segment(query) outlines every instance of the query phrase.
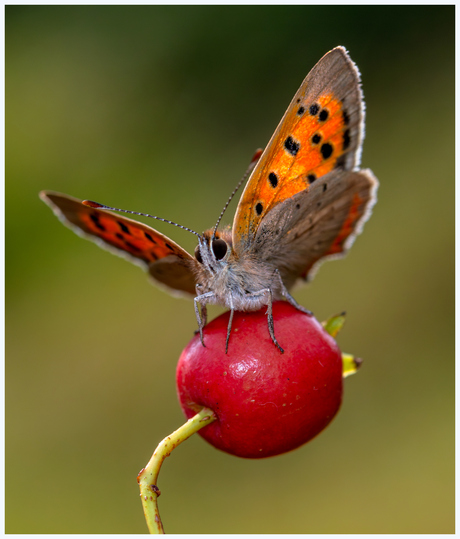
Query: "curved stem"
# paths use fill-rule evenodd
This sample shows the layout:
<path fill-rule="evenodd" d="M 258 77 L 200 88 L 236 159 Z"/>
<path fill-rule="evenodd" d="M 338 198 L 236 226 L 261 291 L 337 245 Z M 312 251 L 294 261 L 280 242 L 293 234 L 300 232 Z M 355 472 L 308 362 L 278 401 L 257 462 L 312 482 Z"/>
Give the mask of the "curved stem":
<path fill-rule="evenodd" d="M 158 509 L 157 498 L 161 493 L 157 486 L 157 480 L 161 466 L 166 457 L 168 457 L 174 448 L 205 426 L 216 420 L 216 417 L 213 411 L 207 408 L 203 408 L 200 412 L 190 419 L 178 429 L 161 441 L 152 456 L 146 467 L 142 469 L 138 476 L 138 480 L 144 513 L 148 528 L 151 534 L 165 534 Z"/>

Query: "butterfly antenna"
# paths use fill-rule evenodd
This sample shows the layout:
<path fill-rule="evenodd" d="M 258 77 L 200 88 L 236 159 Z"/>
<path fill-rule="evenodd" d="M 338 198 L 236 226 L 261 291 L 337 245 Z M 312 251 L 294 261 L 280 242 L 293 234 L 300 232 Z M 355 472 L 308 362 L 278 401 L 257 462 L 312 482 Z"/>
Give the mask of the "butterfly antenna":
<path fill-rule="evenodd" d="M 115 211 L 120 212 L 132 214 L 152 218 L 164 222 L 171 224 L 177 227 L 185 230 L 199 237 L 201 235 L 189 228 L 166 219 L 155 216 L 149 214 L 143 213 L 127 210 L 110 207 L 93 201 L 85 200 L 81 203 L 86 206 L 98 209 Z"/>
<path fill-rule="evenodd" d="M 241 179 L 236 186 L 230 196 L 223 208 L 215 226 L 213 230 L 212 239 L 214 239 L 219 225 L 222 219 L 224 214 L 233 198 L 242 184 L 248 177 L 254 168 L 259 159 L 263 152 L 263 149 L 257 149 L 252 159 L 248 168 Z"/>

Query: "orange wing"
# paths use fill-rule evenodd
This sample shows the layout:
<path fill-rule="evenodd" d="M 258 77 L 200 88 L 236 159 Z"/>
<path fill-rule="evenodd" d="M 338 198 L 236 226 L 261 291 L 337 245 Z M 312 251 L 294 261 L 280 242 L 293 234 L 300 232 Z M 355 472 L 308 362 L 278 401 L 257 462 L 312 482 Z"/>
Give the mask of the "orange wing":
<path fill-rule="evenodd" d="M 39 195 L 45 203 L 49 205 L 60 220 L 71 229 L 117 254 L 124 256 L 129 255 L 130 260 L 143 266 L 156 280 L 174 290 L 195 295 L 195 281 L 191 267 L 195 262 L 194 258 L 177 244 L 163 234 L 144 224 L 109 212 L 83 205 L 80 200 L 63 194 L 43 190 Z"/>
<path fill-rule="evenodd" d="M 343 47 L 337 47 L 325 55 L 309 73 L 293 99 L 253 172 L 240 199 L 233 224 L 233 244 L 237 254 L 250 245 L 264 216 L 279 203 L 308 188 L 315 180 L 336 168 L 352 170 L 358 166 L 363 135 L 363 103 L 358 70 Z"/>

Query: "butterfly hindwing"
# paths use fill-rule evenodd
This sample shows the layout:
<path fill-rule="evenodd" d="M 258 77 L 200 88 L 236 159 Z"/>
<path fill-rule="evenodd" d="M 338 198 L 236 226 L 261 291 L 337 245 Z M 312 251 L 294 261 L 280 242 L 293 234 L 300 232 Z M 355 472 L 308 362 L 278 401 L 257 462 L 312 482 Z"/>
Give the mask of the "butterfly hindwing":
<path fill-rule="evenodd" d="M 266 216 L 260 225 L 249 254 L 256 259 L 260 256 L 274 264 L 279 270 L 285 286 L 289 289 L 298 278 L 311 279 L 318 265 L 327 259 L 345 254 L 369 217 L 376 200 L 376 193 L 378 182 L 370 170 L 354 171 L 335 170 L 320 178 L 309 188 L 280 203 Z"/>
<path fill-rule="evenodd" d="M 335 169 L 352 170 L 358 166 L 363 135 L 363 103 L 358 70 L 343 47 L 337 47 L 325 55 L 309 73 L 293 99 L 247 183 L 238 205 L 233 227 L 233 242 L 236 252 L 241 252 L 251 244 L 264 217 L 277 205 L 313 184 L 319 178 Z"/>
<path fill-rule="evenodd" d="M 193 257 L 178 245 L 166 236 L 144 224 L 115 214 L 110 212 L 83 205 L 81 201 L 70 196 L 48 191 L 39 194 L 43 201 L 48 204 L 63 223 L 76 232 L 95 242 L 99 245 L 144 267 L 156 281 L 174 290 L 191 294 L 195 294 L 195 279 L 191 268 L 195 261 Z"/>

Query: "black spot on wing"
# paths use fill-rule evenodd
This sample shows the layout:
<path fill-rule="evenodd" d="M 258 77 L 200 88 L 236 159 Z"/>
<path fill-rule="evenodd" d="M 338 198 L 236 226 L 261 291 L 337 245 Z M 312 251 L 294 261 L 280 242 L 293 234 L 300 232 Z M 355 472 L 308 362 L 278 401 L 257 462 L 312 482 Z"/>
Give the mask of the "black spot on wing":
<path fill-rule="evenodd" d="M 313 135 L 311 139 L 312 143 L 316 145 L 317 144 L 321 141 L 321 135 L 320 135 L 317 133 Z"/>
<path fill-rule="evenodd" d="M 147 239 L 154 244 L 156 244 L 156 242 L 148 232 L 144 231 L 144 234 Z"/>
<path fill-rule="evenodd" d="M 117 221 L 117 223 L 122 231 L 127 234 L 131 234 L 131 233 L 128 227 L 121 221 Z"/>
<path fill-rule="evenodd" d="M 302 106 L 297 110 L 297 114 L 300 116 L 304 114 L 305 110 L 306 109 Z"/>
<path fill-rule="evenodd" d="M 316 103 L 315 103 L 310 106 L 309 111 L 310 115 L 314 116 L 319 113 L 320 107 L 320 106 Z"/>
<path fill-rule="evenodd" d="M 262 214 L 263 210 L 263 206 L 260 202 L 255 206 L 256 214 L 260 216 Z"/>
<path fill-rule="evenodd" d="M 292 136 L 287 136 L 289 137 L 285 140 L 284 145 L 285 149 L 293 156 L 297 155 L 298 152 L 300 148 L 300 143 L 292 138 Z"/>
<path fill-rule="evenodd" d="M 310 184 L 314 182 L 317 178 L 315 174 L 311 173 L 312 174 L 308 174 L 307 179 Z"/>
<path fill-rule="evenodd" d="M 268 177 L 270 184 L 273 188 L 276 188 L 278 184 L 278 179 L 277 175 L 273 172 L 270 172 L 269 176 Z"/>
<path fill-rule="evenodd" d="M 329 158 L 332 154 L 333 152 L 333 146 L 329 143 L 325 143 L 321 146 L 320 150 L 323 157 L 325 159 Z"/>
<path fill-rule="evenodd" d="M 323 122 L 326 121 L 329 116 L 329 111 L 326 109 L 322 109 L 320 113 L 318 119 Z"/>
<path fill-rule="evenodd" d="M 97 228 L 102 231 L 106 231 L 106 228 L 101 224 L 99 220 L 99 216 L 96 214 L 90 214 L 90 218 L 96 227 Z"/>
<path fill-rule="evenodd" d="M 100 223 L 99 220 L 99 215 L 91 213 L 89 217 L 94 224 L 94 226 L 103 232 L 105 232 L 105 226 Z"/>

